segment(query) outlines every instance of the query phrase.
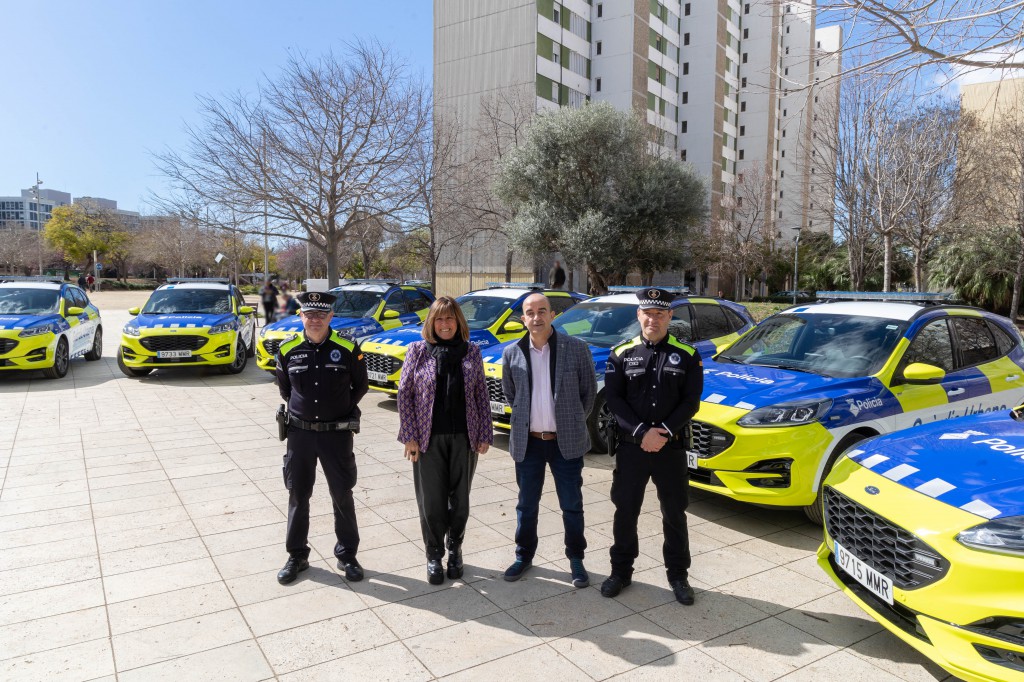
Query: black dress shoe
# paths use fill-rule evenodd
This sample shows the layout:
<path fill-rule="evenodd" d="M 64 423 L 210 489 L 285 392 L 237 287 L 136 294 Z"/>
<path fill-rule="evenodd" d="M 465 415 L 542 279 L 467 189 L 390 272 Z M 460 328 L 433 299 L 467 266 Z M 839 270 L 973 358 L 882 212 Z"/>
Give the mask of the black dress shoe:
<path fill-rule="evenodd" d="M 604 582 L 601 587 L 601 594 L 605 597 L 614 597 L 620 594 L 623 588 L 631 584 L 631 578 L 614 574 L 611 574 Z"/>
<path fill-rule="evenodd" d="M 277 579 L 280 584 L 285 585 L 292 582 L 297 578 L 299 573 L 309 568 L 308 560 L 291 556 L 278 574 Z"/>
<path fill-rule="evenodd" d="M 440 559 L 428 560 L 427 569 L 428 582 L 433 585 L 440 585 L 444 583 L 445 575 L 443 566 Z"/>
<path fill-rule="evenodd" d="M 695 600 L 694 590 L 689 584 L 687 579 L 678 579 L 669 581 L 676 599 L 680 604 L 687 605 L 693 605 Z"/>
<path fill-rule="evenodd" d="M 464 567 L 461 549 L 449 550 L 447 569 L 447 576 L 449 579 L 454 580 L 462 578 L 464 571 Z"/>
<path fill-rule="evenodd" d="M 355 558 L 347 561 L 340 559 L 338 561 L 338 568 L 343 570 L 346 580 L 353 582 L 357 582 L 362 580 L 364 576 L 363 568 Z"/>

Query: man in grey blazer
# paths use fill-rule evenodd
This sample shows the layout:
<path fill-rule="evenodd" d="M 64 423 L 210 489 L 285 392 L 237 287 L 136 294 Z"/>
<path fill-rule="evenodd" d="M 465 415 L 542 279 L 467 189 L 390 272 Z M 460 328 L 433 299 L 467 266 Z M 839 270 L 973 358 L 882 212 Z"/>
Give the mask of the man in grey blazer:
<path fill-rule="evenodd" d="M 580 588 L 589 586 L 589 577 L 583 564 L 585 548 L 582 479 L 583 457 L 591 447 L 586 423 L 596 395 L 596 377 L 592 357 L 585 342 L 557 332 L 550 327 L 555 315 L 547 298 L 538 292 L 524 300 L 522 319 L 529 333 L 520 341 L 505 348 L 503 355 L 503 390 L 512 408 L 510 449 L 515 465 L 519 495 L 517 507 L 516 560 L 504 573 L 504 580 L 516 582 L 531 565 L 538 544 L 537 531 L 539 508 L 546 468 L 550 468 L 563 518 L 566 553 L 574 586 Z"/>

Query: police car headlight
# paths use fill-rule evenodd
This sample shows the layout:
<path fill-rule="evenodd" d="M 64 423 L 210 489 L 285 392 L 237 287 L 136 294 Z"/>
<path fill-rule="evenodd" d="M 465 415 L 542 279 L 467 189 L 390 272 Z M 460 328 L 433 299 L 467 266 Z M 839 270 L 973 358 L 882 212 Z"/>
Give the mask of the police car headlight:
<path fill-rule="evenodd" d="M 266 336 L 267 332 L 267 326 L 266 328 L 265 326 L 261 328 L 259 332 L 259 336 L 260 338 L 264 338 Z"/>
<path fill-rule="evenodd" d="M 957 536 L 958 542 L 970 548 L 1019 555 L 1024 555 L 1024 515 L 989 521 L 960 532 Z"/>
<path fill-rule="evenodd" d="M 19 337 L 24 338 L 33 337 L 49 333 L 55 333 L 56 329 L 52 324 L 45 324 L 25 329 L 19 333 Z"/>
<path fill-rule="evenodd" d="M 237 320 L 210 327 L 209 334 L 214 335 L 237 330 L 238 328 Z"/>
<path fill-rule="evenodd" d="M 125 324 L 123 328 L 123 333 L 128 336 L 132 336 L 137 337 L 141 335 L 140 328 L 136 322 L 132 321 Z"/>
<path fill-rule="evenodd" d="M 831 408 L 833 401 L 829 399 L 819 400 L 793 401 L 755 409 L 745 415 L 737 421 L 738 426 L 751 427 L 779 427 L 805 424 L 815 422 Z"/>

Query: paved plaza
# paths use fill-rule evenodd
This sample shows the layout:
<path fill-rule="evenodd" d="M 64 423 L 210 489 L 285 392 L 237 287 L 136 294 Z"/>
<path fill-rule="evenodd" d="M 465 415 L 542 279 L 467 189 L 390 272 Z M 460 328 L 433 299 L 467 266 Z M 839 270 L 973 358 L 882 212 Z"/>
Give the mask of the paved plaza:
<path fill-rule="evenodd" d="M 953 679 L 867 617 L 841 594 L 814 562 L 822 532 L 799 513 L 764 510 L 692 491 L 689 514 L 696 606 L 680 607 L 669 590 L 661 563 L 660 514 L 652 486 L 640 521 L 641 549 L 633 584 L 614 600 L 601 597 L 598 587 L 607 574 L 613 507 L 609 499 L 612 459 L 589 455 L 583 475 L 591 588 L 573 589 L 563 551 L 561 519 L 549 476 L 539 523 L 541 541 L 534 567 L 517 584 L 503 581 L 500 574 L 513 559 L 516 493 L 514 469 L 502 434 L 478 466 L 465 545 L 466 578 L 437 587 L 427 584 L 411 470 L 395 438 L 398 420 L 394 401 L 373 391 L 363 400 L 363 430 L 355 439 L 359 478 L 355 494 L 362 541 L 359 558 L 367 573 L 363 583 L 345 583 L 333 558 L 333 516 L 322 474 L 313 497 L 310 568 L 292 585 L 280 586 L 275 575 L 283 564 L 287 499 L 273 414 L 280 400 L 270 376 L 251 363 L 240 376 L 204 371 L 157 372 L 143 379 L 124 378 L 113 359 L 127 307 L 143 303 L 146 294 L 97 293 L 105 327 L 104 358 L 98 362 L 76 360 L 64 381 L 0 372 L 0 680 L 511 680 L 763 680 L 923 681 Z"/>

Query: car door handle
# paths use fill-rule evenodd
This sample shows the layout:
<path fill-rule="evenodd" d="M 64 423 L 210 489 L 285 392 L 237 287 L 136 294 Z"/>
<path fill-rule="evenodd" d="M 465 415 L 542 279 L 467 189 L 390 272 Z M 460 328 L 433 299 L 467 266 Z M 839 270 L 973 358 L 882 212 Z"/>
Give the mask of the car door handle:
<path fill-rule="evenodd" d="M 957 389 L 952 389 L 948 391 L 947 390 L 947 395 L 950 396 L 954 396 L 959 395 L 965 392 L 965 388 L 955 388 Z"/>
<path fill-rule="evenodd" d="M 1005 377 L 1006 382 L 1007 381 L 1015 381 L 1019 379 L 1019 375 L 1010 375 Z"/>

